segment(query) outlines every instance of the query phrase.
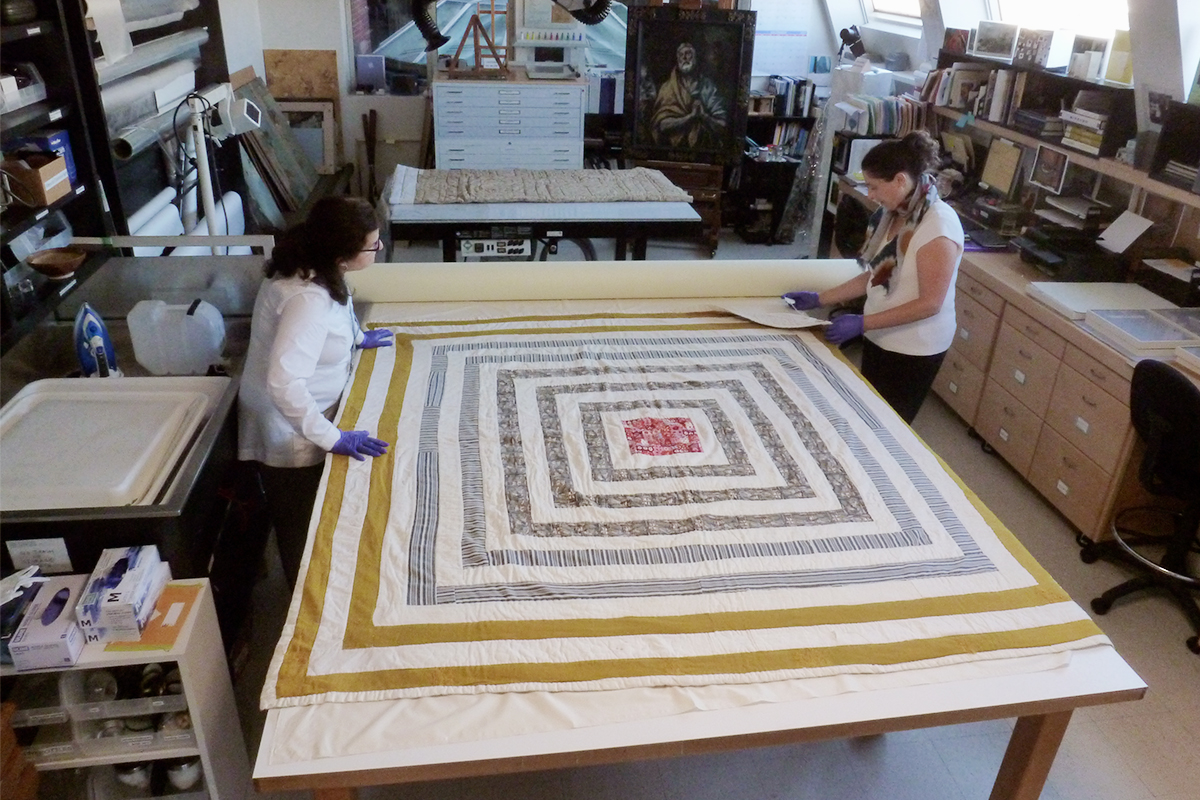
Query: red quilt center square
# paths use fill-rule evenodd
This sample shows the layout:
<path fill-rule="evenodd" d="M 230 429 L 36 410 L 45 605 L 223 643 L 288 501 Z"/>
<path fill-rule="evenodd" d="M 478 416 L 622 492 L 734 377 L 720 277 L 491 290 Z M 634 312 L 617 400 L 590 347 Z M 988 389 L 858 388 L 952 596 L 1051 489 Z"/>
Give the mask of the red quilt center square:
<path fill-rule="evenodd" d="M 657 418 L 646 417 L 622 421 L 631 452 L 639 454 L 659 456 L 683 453 L 698 453 L 702 451 L 699 435 L 690 419 L 674 417 L 668 418 Z"/>

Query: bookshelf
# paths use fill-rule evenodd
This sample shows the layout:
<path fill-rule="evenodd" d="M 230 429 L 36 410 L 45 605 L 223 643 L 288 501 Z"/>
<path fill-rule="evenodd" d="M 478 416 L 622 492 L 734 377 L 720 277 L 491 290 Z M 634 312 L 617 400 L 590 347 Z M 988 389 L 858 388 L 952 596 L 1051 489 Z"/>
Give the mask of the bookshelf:
<path fill-rule="evenodd" d="M 1147 172 L 1112 158 L 1099 158 L 1051 141 L 1043 140 L 995 123 L 975 118 L 968 123 L 978 130 L 993 135 L 1003 137 L 1026 147 L 1035 149 L 1039 145 L 1049 147 L 1066 155 L 1069 161 L 1118 181 L 1132 185 L 1146 192 L 1189 207 L 1200 209 L 1200 196 L 1180 187 L 1152 178 Z M 966 116 L 963 112 L 945 107 L 934 107 L 936 115 L 956 125 Z"/>

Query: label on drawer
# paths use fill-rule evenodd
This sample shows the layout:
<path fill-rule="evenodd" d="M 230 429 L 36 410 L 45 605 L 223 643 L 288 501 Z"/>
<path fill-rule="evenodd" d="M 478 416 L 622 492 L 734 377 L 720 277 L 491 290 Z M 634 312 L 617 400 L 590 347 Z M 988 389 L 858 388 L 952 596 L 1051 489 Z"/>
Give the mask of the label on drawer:
<path fill-rule="evenodd" d="M 958 390 L 958 387 L 956 383 L 951 380 L 948 384 L 948 388 L 951 393 L 957 394 Z"/>
<path fill-rule="evenodd" d="M 1003 428 L 999 428 L 998 434 L 1003 441 L 1007 442 L 1010 436 L 1007 430 Z"/>
<path fill-rule="evenodd" d="M 969 329 L 965 328 L 960 328 L 958 332 L 959 338 L 965 340 L 970 339 L 970 333 Z"/>
<path fill-rule="evenodd" d="M 1013 374 L 1014 380 L 1019 384 L 1024 385 L 1026 380 L 1026 376 L 1024 372 L 1018 369 L 1014 369 Z"/>
<path fill-rule="evenodd" d="M 1085 434 L 1089 432 L 1090 425 L 1087 421 L 1081 417 L 1076 417 L 1075 422 L 1075 427 Z"/>
<path fill-rule="evenodd" d="M 1069 494 L 1070 490 L 1069 486 L 1059 479 L 1056 483 L 1056 488 L 1062 495 L 1066 496 Z"/>

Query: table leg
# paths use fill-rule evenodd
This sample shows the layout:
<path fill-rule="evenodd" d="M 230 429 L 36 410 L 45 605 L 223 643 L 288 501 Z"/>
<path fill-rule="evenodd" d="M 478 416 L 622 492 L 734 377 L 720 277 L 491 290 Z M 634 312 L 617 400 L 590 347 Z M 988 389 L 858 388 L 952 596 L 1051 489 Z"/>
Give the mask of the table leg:
<path fill-rule="evenodd" d="M 455 262 L 457 257 L 457 242 L 454 236 L 449 236 L 442 239 L 442 254 L 444 262 Z"/>
<path fill-rule="evenodd" d="M 634 260 L 646 260 L 647 244 L 647 236 L 643 235 L 635 237 L 632 256 Z"/>
<path fill-rule="evenodd" d="M 1071 710 L 1041 715 L 1028 716 L 1018 718 L 989 800 L 1037 800 L 1040 796 L 1060 744 L 1068 726 L 1072 714 Z"/>

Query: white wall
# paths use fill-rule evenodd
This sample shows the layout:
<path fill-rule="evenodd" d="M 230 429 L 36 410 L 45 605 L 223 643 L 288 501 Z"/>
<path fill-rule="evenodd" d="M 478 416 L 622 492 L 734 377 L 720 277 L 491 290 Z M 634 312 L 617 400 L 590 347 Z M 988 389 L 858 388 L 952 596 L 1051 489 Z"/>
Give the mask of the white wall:
<path fill-rule="evenodd" d="M 258 77 L 265 77 L 263 51 L 262 27 L 258 0 L 219 0 L 220 19 L 228 70 L 232 74 L 246 67 L 252 67 Z"/>

